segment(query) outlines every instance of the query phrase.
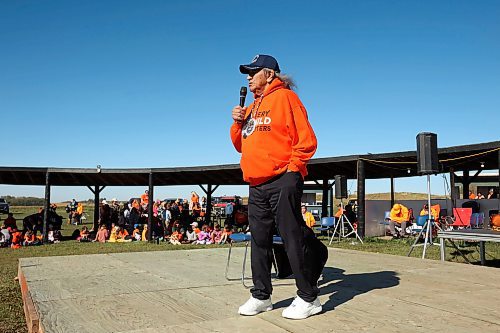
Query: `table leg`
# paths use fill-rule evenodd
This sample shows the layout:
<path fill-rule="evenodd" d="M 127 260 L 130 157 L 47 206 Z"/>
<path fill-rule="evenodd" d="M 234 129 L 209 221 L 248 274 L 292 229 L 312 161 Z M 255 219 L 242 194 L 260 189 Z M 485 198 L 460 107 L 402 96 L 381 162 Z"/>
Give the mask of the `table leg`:
<path fill-rule="evenodd" d="M 445 261 L 445 242 L 444 238 L 440 238 L 440 247 L 441 261 Z"/>
<path fill-rule="evenodd" d="M 485 257 L 485 243 L 484 241 L 480 241 L 479 243 L 480 247 L 480 255 L 481 265 L 485 265 L 486 262 Z"/>

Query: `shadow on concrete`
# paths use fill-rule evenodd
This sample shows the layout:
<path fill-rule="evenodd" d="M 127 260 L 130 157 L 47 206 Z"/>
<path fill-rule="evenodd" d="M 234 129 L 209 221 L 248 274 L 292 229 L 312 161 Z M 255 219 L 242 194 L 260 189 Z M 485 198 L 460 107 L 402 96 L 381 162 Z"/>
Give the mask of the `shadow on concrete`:
<path fill-rule="evenodd" d="M 319 280 L 318 285 L 320 288 L 320 295 L 330 295 L 329 300 L 323 304 L 323 312 L 329 311 L 361 294 L 369 292 L 376 289 L 381 289 L 394 287 L 398 285 L 400 280 L 395 271 L 384 271 L 368 273 L 352 274 L 344 274 L 345 270 L 331 267 L 324 267 L 323 272 L 322 279 Z M 293 301 L 293 297 L 280 301 L 274 305 L 275 308 L 286 307 Z"/>

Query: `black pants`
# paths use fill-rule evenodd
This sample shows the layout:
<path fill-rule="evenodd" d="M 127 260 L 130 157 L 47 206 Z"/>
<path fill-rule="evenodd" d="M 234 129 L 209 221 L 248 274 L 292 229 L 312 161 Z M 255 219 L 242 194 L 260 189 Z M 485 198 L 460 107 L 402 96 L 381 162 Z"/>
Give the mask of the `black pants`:
<path fill-rule="evenodd" d="M 274 231 L 278 229 L 279 234 L 282 238 L 291 269 L 295 277 L 297 289 L 297 295 L 307 302 L 312 302 L 319 293 L 317 282 L 328 257 L 328 251 L 325 245 L 316 238 L 313 231 L 306 226 L 300 211 L 301 198 L 303 190 L 303 183 L 302 176 L 297 172 L 287 172 L 263 184 L 250 187 L 249 196 L 249 220 L 251 235 L 251 262 L 253 282 L 254 286 L 251 291 L 253 297 L 261 300 L 268 299 L 272 293 L 271 275 L 272 257 L 272 239 Z"/>

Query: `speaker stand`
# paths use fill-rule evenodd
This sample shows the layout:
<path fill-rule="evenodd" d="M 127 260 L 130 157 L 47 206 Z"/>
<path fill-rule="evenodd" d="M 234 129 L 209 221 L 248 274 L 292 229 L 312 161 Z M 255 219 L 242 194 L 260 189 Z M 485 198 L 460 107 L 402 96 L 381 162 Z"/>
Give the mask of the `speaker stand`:
<path fill-rule="evenodd" d="M 337 224 L 336 224 L 330 240 L 329 245 L 331 245 L 336 234 L 337 232 L 338 234 L 339 242 L 341 238 L 346 238 L 353 234 L 354 234 L 359 241 L 363 244 L 363 242 L 359 235 L 358 235 L 357 231 L 344 213 L 344 208 L 342 198 L 341 199 L 341 211 L 342 213 L 338 220 Z M 351 227 L 351 231 L 348 233 L 346 233 L 345 223 L 346 223 Z"/>
<path fill-rule="evenodd" d="M 424 225 L 417 236 L 413 244 L 410 248 L 410 250 L 407 256 L 409 257 L 415 247 L 419 246 L 423 246 L 423 250 L 422 259 L 426 258 L 425 257 L 427 248 L 432 245 L 436 245 L 441 248 L 441 243 L 433 243 L 432 234 L 432 229 L 434 220 L 432 215 L 431 204 L 430 176 L 428 173 L 427 178 L 427 184 L 428 204 L 427 202 L 428 208 L 428 217 Z M 424 243 L 422 244 L 417 244 L 423 232 L 425 232 Z M 437 223 L 436 226 L 440 231 L 441 229 Z"/>

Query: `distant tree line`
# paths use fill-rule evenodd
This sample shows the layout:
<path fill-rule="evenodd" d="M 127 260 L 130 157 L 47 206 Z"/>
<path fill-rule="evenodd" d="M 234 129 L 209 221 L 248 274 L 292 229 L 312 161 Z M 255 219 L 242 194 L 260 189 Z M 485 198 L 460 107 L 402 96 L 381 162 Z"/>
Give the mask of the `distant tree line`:
<path fill-rule="evenodd" d="M 11 196 L 7 195 L 2 197 L 12 206 L 43 206 L 44 202 L 44 198 L 32 197 L 19 197 Z"/>
<path fill-rule="evenodd" d="M 11 206 L 43 206 L 44 204 L 44 198 L 34 197 L 19 197 L 7 195 L 8 196 L 2 196 L 9 204 Z M 83 203 L 87 203 L 86 202 L 90 204 L 94 202 L 93 198 L 86 201 L 81 202 Z"/>

